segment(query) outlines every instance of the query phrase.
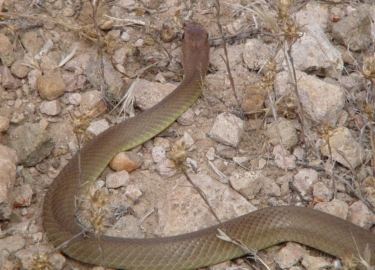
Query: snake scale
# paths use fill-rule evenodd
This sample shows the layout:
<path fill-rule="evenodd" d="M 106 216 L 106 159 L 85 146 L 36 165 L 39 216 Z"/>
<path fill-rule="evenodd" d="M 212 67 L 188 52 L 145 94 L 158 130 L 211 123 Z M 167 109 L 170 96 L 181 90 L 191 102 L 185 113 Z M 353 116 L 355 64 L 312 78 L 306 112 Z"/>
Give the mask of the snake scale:
<path fill-rule="evenodd" d="M 191 23 L 186 26 L 182 46 L 185 76 L 183 82 L 170 94 L 154 107 L 108 129 L 87 143 L 66 165 L 51 185 L 44 198 L 43 215 L 46 232 L 52 243 L 57 246 L 67 243 L 62 249 L 67 256 L 86 263 L 114 268 L 151 270 L 162 269 L 192 269 L 214 264 L 244 255 L 244 251 L 234 244 L 220 240 L 217 236 L 219 228 L 233 239 L 238 240 L 254 250 L 260 250 L 282 242 L 293 241 L 312 247 L 341 258 L 363 255 L 367 246 L 371 255 L 371 264 L 375 265 L 375 236 L 370 232 L 344 220 L 322 212 L 302 207 L 284 206 L 264 208 L 218 225 L 190 233 L 170 237 L 138 239 L 103 236 L 99 238 L 89 231 L 82 236 L 82 227 L 77 223 L 75 198 L 80 192 L 81 183 L 94 182 L 116 153 L 130 149 L 150 139 L 165 129 L 197 99 L 201 93 L 202 85 L 209 63 L 209 47 L 207 31 L 198 23 Z"/>

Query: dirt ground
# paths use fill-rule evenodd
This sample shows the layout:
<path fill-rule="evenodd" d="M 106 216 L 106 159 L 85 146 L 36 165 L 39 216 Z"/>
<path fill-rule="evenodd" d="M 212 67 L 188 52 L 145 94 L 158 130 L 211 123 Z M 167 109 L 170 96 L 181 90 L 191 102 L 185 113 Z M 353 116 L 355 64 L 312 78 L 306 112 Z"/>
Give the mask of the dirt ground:
<path fill-rule="evenodd" d="M 332 27 L 354 10 L 364 8 L 368 14 L 374 36 L 375 5 L 370 1 L 296 1 L 287 6 L 288 1 L 220 1 L 220 24 L 226 37 L 231 75 L 227 71 L 216 1 L 146 0 L 142 1 L 130 0 L 98 1 L 96 6 L 85 0 L 48 0 L 42 1 L 0 0 L 0 34 L 4 34 L 12 43 L 15 60 L 24 64 L 10 69 L 15 80 L 11 88 L 1 86 L 0 115 L 10 120 L 10 125 L 0 138 L 3 145 L 13 145 L 15 129 L 28 123 L 37 123 L 45 128 L 53 143 L 51 153 L 36 164 L 28 165 L 28 161 L 21 160 L 17 168 L 17 178 L 10 192 L 16 195 L 31 197 L 28 204 L 15 204 L 11 216 L 1 222 L 4 241 L 9 234 L 22 236 L 24 242 L 9 254 L 2 253 L 2 269 L 106 269 L 81 264 L 60 255 L 53 260 L 45 256 L 54 249 L 44 231 L 42 215 L 43 198 L 53 180 L 79 147 L 77 137 L 89 140 L 91 136 L 85 131 L 80 135 L 74 127 L 72 116 L 86 124 L 102 120 L 111 126 L 133 113 L 128 107 L 125 115 L 120 112 L 121 105 L 113 108 L 137 78 L 156 83 L 155 92 L 164 94 L 164 82 L 172 84 L 172 89 L 183 80 L 180 48 L 184 24 L 192 19 L 204 26 L 209 34 L 211 47 L 211 63 L 203 93 L 185 117 L 189 123 L 181 124 L 183 118 L 169 126 L 168 133 L 131 150 L 142 159 L 142 167 L 131 173 L 125 185 L 117 188 L 103 188 L 109 197 L 104 226 L 109 235 L 127 237 L 157 237 L 194 231 L 218 223 L 195 188 L 191 187 L 180 167 L 164 157 L 164 165 L 155 161 L 155 147 L 163 148 L 169 158 L 173 153 L 172 149 L 186 133 L 194 141 L 184 155 L 191 159 L 181 166 L 204 193 L 214 211 L 223 222 L 252 210 L 274 205 L 295 205 L 313 208 L 320 203 L 336 214 L 359 201 L 371 209 L 374 202 L 373 115 L 373 83 L 375 71 L 364 72 L 365 56 L 373 57 L 373 40 L 366 50 L 358 49 L 354 51 L 332 38 Z M 274 88 L 276 74 L 287 70 L 281 52 L 274 56 L 275 70 L 262 59 L 250 60 L 263 68 L 249 68 L 242 55 L 248 40 L 260 40 L 269 50 L 267 54 L 271 60 L 270 52 L 296 42 L 304 32 L 303 27 L 295 22 L 295 13 L 316 6 L 327 12 L 325 35 L 341 54 L 344 66 L 337 77 L 328 72 L 313 68 L 304 72 L 343 89 L 343 107 L 326 123 L 308 114 L 308 110 L 294 93 L 278 102 L 281 95 Z M 345 162 L 321 150 L 322 142 L 333 135 L 340 126 L 349 130 L 358 155 L 363 152 L 364 157 L 354 167 L 344 166 Z M 336 258 L 306 247 L 308 256 L 325 260 L 319 267 L 299 258 L 294 266 L 284 267 L 275 259 L 286 246 L 282 244 L 258 253 L 271 269 L 331 269 Z M 220 115 L 227 112 L 242 119 L 238 143 L 229 147 L 212 138 L 211 130 Z M 277 152 L 280 134 L 270 135 L 270 125 L 280 118 L 286 119 L 293 134 L 282 134 L 283 139 L 297 138 L 281 157 Z M 47 86 L 46 93 L 34 81 L 52 71 L 61 75 L 63 92 L 55 95 Z M 267 269 L 257 260 L 237 259 L 207 269 Z M 92 70 L 93 62 L 102 57 L 108 59 L 110 71 L 117 76 L 103 78 Z M 106 112 L 88 115 L 81 105 L 86 102 L 97 105 L 96 110 Z M 350 88 L 340 79 L 344 76 L 357 79 L 358 86 Z M 83 93 L 93 93 L 95 89 L 106 102 L 98 103 Z M 375 220 L 373 210 L 364 210 L 367 224 Z M 301 180 L 307 189 L 298 188 L 298 175 L 309 173 Z M 57 100 L 60 110 L 42 105 Z M 104 179 L 114 172 L 107 168 L 100 179 Z M 52 43 L 44 55 L 40 53 L 50 39 Z M 152 99 L 153 92 L 148 92 L 144 98 L 146 103 Z M 120 90 L 108 90 L 120 80 Z M 26 184 L 31 188 L 30 194 L 20 188 Z M 134 113 L 141 113 L 140 105 L 136 102 Z M 74 94 L 79 94 L 80 101 L 74 102 Z M 52 82 L 59 86 L 57 78 L 52 77 Z M 315 183 L 306 183 L 315 175 Z M 100 180 L 96 184 L 101 187 L 106 184 Z M 292 155 L 291 166 L 287 165 Z"/>

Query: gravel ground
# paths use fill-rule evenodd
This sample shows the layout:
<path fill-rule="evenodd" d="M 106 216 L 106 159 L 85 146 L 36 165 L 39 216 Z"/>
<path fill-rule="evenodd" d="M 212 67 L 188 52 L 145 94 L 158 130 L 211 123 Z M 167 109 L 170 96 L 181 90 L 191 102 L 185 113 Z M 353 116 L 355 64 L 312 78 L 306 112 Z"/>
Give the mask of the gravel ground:
<path fill-rule="evenodd" d="M 44 231 L 42 216 L 43 198 L 50 184 L 80 146 L 105 129 L 154 105 L 174 89 L 183 79 L 180 47 L 184 23 L 193 20 L 203 25 L 209 33 L 211 46 L 209 71 L 202 94 L 196 103 L 161 135 L 118 157 L 93 185 L 91 196 L 98 190 L 107 200 L 99 232 L 115 236 L 158 237 L 194 231 L 217 223 L 206 203 L 187 180 L 182 168 L 205 195 L 210 206 L 222 222 L 259 208 L 277 205 L 295 205 L 318 209 L 340 217 L 369 230 L 375 222 L 374 206 L 374 139 L 373 130 L 375 78 L 375 4 L 371 1 L 242 1 L 238 0 L 220 1 L 220 17 L 215 1 L 143 0 L 116 0 L 97 3 L 96 7 L 86 0 L 48 0 L 42 1 L 0 0 L 0 179 L 1 269 L 106 269 L 102 267 L 86 266 L 55 252 Z M 328 269 L 338 263 L 335 258 L 295 243 L 289 243 L 272 247 L 258 254 L 270 269 Z M 214 266 L 208 269 L 265 269 L 261 262 L 242 258 Z M 91 228 L 90 211 L 82 211 L 83 218 Z M 225 53 L 220 26 L 227 41 Z M 182 165 L 176 164 L 176 156 L 183 157 Z M 139 168 L 128 174 L 129 167 Z"/>

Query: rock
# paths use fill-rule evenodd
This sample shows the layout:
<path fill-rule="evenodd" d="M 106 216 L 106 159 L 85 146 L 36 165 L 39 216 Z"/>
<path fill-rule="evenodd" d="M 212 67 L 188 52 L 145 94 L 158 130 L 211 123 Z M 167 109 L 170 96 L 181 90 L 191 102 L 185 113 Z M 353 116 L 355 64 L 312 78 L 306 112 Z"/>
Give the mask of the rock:
<path fill-rule="evenodd" d="M 105 119 L 101 119 L 101 120 L 94 121 L 90 123 L 89 127 L 87 128 L 87 132 L 88 132 L 93 135 L 97 136 L 98 135 L 104 131 L 109 128 L 109 124 L 108 123 Z"/>
<path fill-rule="evenodd" d="M 14 198 L 12 195 L 12 191 L 16 178 L 16 166 L 18 159 L 15 151 L 12 149 L 0 144 L 0 204 L 0 220 L 10 219 L 9 218 L 13 209 L 13 204 Z"/>
<path fill-rule="evenodd" d="M 240 193 L 244 195 L 248 199 L 253 199 L 256 195 L 267 196 L 280 196 L 281 194 L 280 188 L 275 181 L 267 177 L 263 176 L 260 172 L 250 171 L 243 172 L 239 171 L 240 172 L 233 173 L 230 177 L 230 182 L 232 187 Z"/>
<path fill-rule="evenodd" d="M 298 263 L 307 252 L 306 250 L 302 248 L 299 244 L 291 242 L 288 242 L 277 254 L 276 258 L 275 256 L 275 261 L 281 269 L 289 268 Z"/>
<path fill-rule="evenodd" d="M 118 188 L 126 185 L 129 181 L 129 174 L 127 171 L 123 170 L 121 171 L 115 172 L 107 175 L 106 180 L 106 187 L 109 188 Z"/>
<path fill-rule="evenodd" d="M 229 65 L 230 66 L 232 71 L 237 69 L 235 68 L 241 68 L 243 59 L 243 52 L 245 47 L 242 43 L 241 45 L 227 46 Z M 226 72 L 227 70 L 226 65 L 223 59 L 223 56 L 225 60 L 225 55 L 224 50 L 223 48 L 219 48 L 214 51 L 210 56 L 210 62 L 213 67 L 217 70 Z"/>
<path fill-rule="evenodd" d="M 11 42 L 7 36 L 2 33 L 0 33 L 0 57 L 1 61 L 4 66 L 8 66 L 12 65 L 15 60 L 15 56 L 13 50 L 13 46 Z"/>
<path fill-rule="evenodd" d="M 103 57 L 103 61 L 101 59 L 95 57 L 91 57 L 88 65 L 86 71 L 86 77 L 95 88 L 100 89 L 104 84 L 101 70 L 101 66 L 102 62 L 104 66 L 104 75 L 106 83 L 108 88 L 105 94 L 108 99 L 118 102 L 122 99 L 125 93 L 126 86 L 123 81 L 120 75 L 113 67 L 110 61 L 105 57 Z"/>
<path fill-rule="evenodd" d="M 301 169 L 294 177 L 294 179 L 293 184 L 302 195 L 304 195 L 307 193 L 309 193 L 313 185 L 313 184 L 317 183 L 318 179 L 318 175 L 316 171 L 312 169 Z"/>
<path fill-rule="evenodd" d="M 236 153 L 236 149 L 230 146 L 228 146 L 220 144 L 216 147 L 216 151 L 219 156 L 226 158 L 232 158 L 234 157 Z"/>
<path fill-rule="evenodd" d="M 21 79 L 26 77 L 27 76 L 29 71 L 29 67 L 23 64 L 24 62 L 21 60 L 17 60 L 12 64 L 11 68 L 11 72 L 16 76 Z"/>
<path fill-rule="evenodd" d="M 302 37 L 298 39 L 293 45 L 292 54 L 295 69 L 309 73 L 313 73 L 322 76 L 328 76 L 334 78 L 338 78 L 341 74 L 343 67 L 343 61 L 340 53 L 331 43 L 322 29 L 316 24 L 304 25 L 305 32 Z"/>
<path fill-rule="evenodd" d="M 232 114 L 226 112 L 222 113 L 216 117 L 214 124 L 210 131 L 209 136 L 216 141 L 223 144 L 235 147 L 239 144 L 243 130 L 243 124 L 244 126 L 243 120 L 236 116 Z"/>
<path fill-rule="evenodd" d="M 194 123 L 195 117 L 194 111 L 190 108 L 188 108 L 181 116 L 177 118 L 177 122 L 181 125 L 186 126 L 188 126 Z"/>
<path fill-rule="evenodd" d="M 0 115 L 0 137 L 2 132 L 3 133 L 7 131 L 9 127 L 10 121 L 7 117 L 3 116 Z"/>
<path fill-rule="evenodd" d="M 125 195 L 129 198 L 134 201 L 138 200 L 142 195 L 143 193 L 139 188 L 139 187 L 133 184 L 131 184 L 126 187 Z"/>
<path fill-rule="evenodd" d="M 31 201 L 32 199 L 35 195 L 30 185 L 28 184 L 21 184 L 23 185 L 14 188 L 14 196 L 15 198 L 14 203 L 14 207 L 18 208 L 19 207 L 26 207 L 31 205 Z"/>
<path fill-rule="evenodd" d="M 322 182 L 318 182 L 313 185 L 313 194 L 314 198 L 316 198 L 321 201 L 327 202 L 331 200 L 333 196 L 333 192 L 323 183 Z"/>
<path fill-rule="evenodd" d="M 160 202 L 158 206 L 159 222 L 159 228 L 156 233 L 161 236 L 166 236 L 189 232 L 218 223 L 217 222 L 207 207 L 207 206 L 195 189 L 190 187 L 190 185 L 183 176 L 178 181 L 168 197 L 167 202 Z M 226 185 L 214 180 L 205 173 L 199 173 L 191 176 L 193 181 L 204 193 L 210 205 L 221 221 L 225 221 L 255 210 L 255 207 L 251 204 L 243 197 L 236 192 L 232 190 Z M 223 201 L 232 202 L 228 204 L 222 204 Z"/>
<path fill-rule="evenodd" d="M 57 69 L 58 71 L 58 63 L 52 58 L 46 55 L 42 55 L 44 56 L 41 56 L 41 61 L 40 66 L 43 74 L 50 74 L 56 72 Z"/>
<path fill-rule="evenodd" d="M 42 60 L 41 66 L 43 74 L 45 71 L 43 67 L 43 57 L 47 55 L 51 50 L 52 49 L 54 44 L 52 40 L 51 39 L 47 39 L 49 40 L 46 40 L 39 52 L 33 57 L 38 61 Z M 56 66 L 57 68 L 57 65 Z"/>
<path fill-rule="evenodd" d="M 53 100 L 64 94 L 66 86 L 64 82 L 60 73 L 59 72 L 55 72 L 55 73 L 48 74 L 37 77 L 36 82 L 36 88 L 40 95 L 43 99 L 52 100 Z"/>
<path fill-rule="evenodd" d="M 134 92 L 135 102 L 138 107 L 143 111 L 148 109 L 160 102 L 160 101 L 175 89 L 177 87 L 174 85 L 169 83 L 163 84 L 154 82 L 150 82 L 143 79 L 139 79 L 134 82 Z"/>
<path fill-rule="evenodd" d="M 155 146 L 157 147 L 153 147 L 152 152 L 152 156 L 154 163 L 157 163 L 161 161 L 166 158 L 166 157 L 165 149 L 162 147 Z"/>
<path fill-rule="evenodd" d="M 342 18 L 339 22 L 333 24 L 332 33 L 333 39 L 339 43 L 344 45 L 352 51 L 361 51 L 365 50 L 369 47 L 372 42 L 372 25 L 371 20 L 368 15 L 368 11 L 364 8 L 358 6 L 357 9 L 349 13 L 347 17 Z"/>
<path fill-rule="evenodd" d="M 320 149 L 322 154 L 328 157 L 332 154 L 332 159 L 340 163 L 345 167 L 355 169 L 364 160 L 365 156 L 365 152 L 359 143 L 355 141 L 350 132 L 350 130 L 345 127 L 338 127 L 333 130 L 331 137 L 329 135 L 329 142 L 325 138 Z M 328 143 L 329 143 L 331 152 L 331 154 L 329 150 Z"/>
<path fill-rule="evenodd" d="M 134 171 L 142 165 L 142 160 L 140 156 L 132 152 L 120 152 L 112 159 L 109 165 L 113 170 L 118 171 L 125 170 L 128 172 Z"/>
<path fill-rule="evenodd" d="M 242 107 L 244 111 L 245 112 L 249 112 L 258 111 L 262 109 L 265 98 L 266 93 L 264 89 L 258 85 L 254 86 L 255 85 L 250 85 L 246 88 L 242 101 Z"/>
<path fill-rule="evenodd" d="M 332 268 L 332 263 L 331 263 L 320 257 L 316 257 L 308 255 L 304 255 L 303 257 L 302 264 L 305 268 L 306 269 L 328 269 Z"/>
<path fill-rule="evenodd" d="M 177 174 L 178 170 L 176 167 L 175 163 L 171 160 L 166 158 L 161 160 L 156 164 L 155 168 L 159 175 L 165 178 L 167 178 L 171 177 L 176 174 Z"/>
<path fill-rule="evenodd" d="M 290 154 L 288 150 L 284 149 L 282 146 L 278 145 L 276 145 L 273 150 L 273 152 L 272 152 L 275 158 L 275 162 L 278 167 L 282 169 L 291 170 L 295 168 L 296 167 L 295 160 L 296 160 L 295 156 Z"/>
<path fill-rule="evenodd" d="M 55 116 L 59 114 L 61 110 L 61 108 L 60 101 L 56 99 L 57 100 L 47 101 L 43 101 L 40 106 L 40 112 L 46 114 L 46 115 Z"/>
<path fill-rule="evenodd" d="M 366 229 L 370 229 L 375 222 L 375 216 L 362 201 L 357 201 L 349 206 L 348 214 L 347 216 L 347 220 L 361 227 Z"/>
<path fill-rule="evenodd" d="M 34 90 L 35 90 L 37 86 L 36 87 L 37 83 L 37 78 L 38 78 L 43 75 L 42 74 L 40 70 L 35 69 L 31 70 L 28 74 L 28 82 L 30 86 L 31 89 Z"/>
<path fill-rule="evenodd" d="M 170 151 L 171 149 L 171 144 L 169 140 L 161 137 L 155 137 L 154 140 L 154 146 L 157 147 L 161 147 L 165 149 L 165 151 Z"/>
<path fill-rule="evenodd" d="M 257 71 L 268 61 L 272 48 L 272 46 L 266 44 L 261 41 L 262 40 L 256 39 L 249 39 L 246 43 L 243 52 L 243 59 L 246 65 L 249 69 Z"/>
<path fill-rule="evenodd" d="M 82 94 L 80 105 L 80 112 L 84 114 L 89 113 L 94 111 L 98 112 L 98 116 L 104 114 L 106 110 L 106 106 L 103 100 L 102 99 L 102 94 L 100 91 L 96 90 L 91 90 L 93 91 L 88 91 Z"/>
<path fill-rule="evenodd" d="M 78 93 L 71 93 L 73 94 L 68 94 L 67 98 L 70 104 L 75 105 L 80 105 L 81 99 L 82 99 L 82 95 Z"/>
<path fill-rule="evenodd" d="M 38 36 L 37 31 L 26 31 L 25 33 L 21 35 L 21 41 L 26 51 L 31 53 L 31 55 L 34 55 L 38 53 L 43 44 L 43 42 Z"/>
<path fill-rule="evenodd" d="M 329 202 L 325 202 L 319 203 L 314 206 L 314 209 L 322 211 L 335 216 L 339 217 L 343 219 L 346 219 L 348 214 L 348 206 L 345 202 L 335 199 L 333 199 L 333 200 Z"/>
<path fill-rule="evenodd" d="M 21 162 L 27 166 L 34 166 L 42 160 L 50 155 L 55 144 L 54 143 L 48 133 L 38 124 L 25 123 L 11 131 L 10 137 L 13 138 L 10 142 L 10 146 L 15 149 L 19 157 Z"/>
<path fill-rule="evenodd" d="M 143 232 L 142 231 L 141 226 L 139 226 L 138 221 L 135 217 L 130 215 L 126 215 L 126 216 L 121 217 L 117 222 L 106 231 L 106 235 L 116 237 L 121 237 L 140 238 L 144 238 L 145 236 Z"/>
<path fill-rule="evenodd" d="M 206 158 L 210 161 L 216 160 L 215 159 L 215 149 L 214 147 L 210 147 L 206 154 Z"/>
<path fill-rule="evenodd" d="M 183 134 L 182 138 L 181 138 L 175 143 L 174 147 L 180 147 L 180 149 L 183 149 L 188 151 L 192 151 L 196 149 L 196 147 L 194 143 L 194 139 L 191 137 L 189 133 L 185 131 Z"/>
<path fill-rule="evenodd" d="M 15 234 L 17 235 L 6 236 L 8 237 L 2 238 L 0 240 L 0 253 L 3 253 L 5 250 L 10 253 L 14 253 L 24 248 L 26 243 L 26 240 L 19 234 Z"/>
<path fill-rule="evenodd" d="M 11 73 L 11 72 L 8 67 L 4 66 L 0 66 L 0 76 L 2 84 L 3 87 L 7 89 L 11 89 L 11 90 L 19 88 L 21 86 L 21 82 L 20 81 L 15 79 Z"/>
<path fill-rule="evenodd" d="M 305 113 L 315 121 L 321 123 L 326 123 L 334 125 L 337 121 L 344 106 L 345 100 L 345 95 L 343 90 L 339 87 L 329 83 L 327 83 L 315 77 L 306 74 L 302 72 L 296 71 L 296 75 L 298 82 L 298 90 L 299 98 Z M 287 72 L 281 72 L 277 74 L 275 84 L 275 90 L 277 94 L 277 97 L 280 97 L 288 91 L 293 92 L 289 83 L 289 76 Z"/>
<path fill-rule="evenodd" d="M 319 27 L 326 31 L 329 24 L 329 6 L 324 4 L 325 3 L 312 2 L 308 2 L 305 6 L 305 8 L 303 8 L 297 12 L 296 13 L 296 22 L 301 26 L 315 24 L 319 24 Z"/>
<path fill-rule="evenodd" d="M 285 149 L 289 149 L 296 145 L 298 142 L 298 138 L 297 134 L 296 129 L 292 123 L 292 122 L 284 118 L 279 118 L 277 122 L 276 121 L 269 125 L 268 125 L 266 133 L 270 140 L 270 143 L 274 145 L 280 144 L 280 140 L 281 140 L 281 144 Z"/>
<path fill-rule="evenodd" d="M 121 40 L 125 41 L 123 42 L 128 42 L 130 39 L 130 35 L 126 32 L 124 31 L 121 35 Z"/>
<path fill-rule="evenodd" d="M 62 267 L 66 264 L 66 260 L 64 256 L 58 253 L 54 253 L 50 255 L 47 252 L 46 248 L 34 245 L 29 247 L 25 249 L 19 250 L 19 251 L 15 253 L 15 257 L 22 265 L 22 269 L 35 269 L 35 259 L 38 258 L 42 263 L 43 261 L 43 265 L 49 265 L 53 266 L 53 269 L 60 270 L 64 268 Z"/>

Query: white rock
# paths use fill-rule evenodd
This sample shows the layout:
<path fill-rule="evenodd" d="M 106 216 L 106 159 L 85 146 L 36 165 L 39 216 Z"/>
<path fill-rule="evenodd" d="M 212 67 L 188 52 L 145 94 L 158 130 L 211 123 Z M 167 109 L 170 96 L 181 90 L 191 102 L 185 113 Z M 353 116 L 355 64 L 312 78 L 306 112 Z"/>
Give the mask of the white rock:
<path fill-rule="evenodd" d="M 182 138 L 177 141 L 176 144 L 177 145 L 181 146 L 184 145 L 184 148 L 189 151 L 192 151 L 196 149 L 194 142 L 194 140 L 190 135 L 189 133 L 185 131 Z"/>
<path fill-rule="evenodd" d="M 260 173 L 260 171 L 238 171 L 230 176 L 230 182 L 232 187 L 239 192 L 244 195 L 249 199 L 253 198 L 259 194 L 262 196 L 280 196 L 281 194 L 280 188 L 273 179 L 266 177 Z"/>
<path fill-rule="evenodd" d="M 177 87 L 174 85 L 169 83 L 163 84 L 154 82 L 150 82 L 146 80 L 142 79 L 138 79 L 132 84 L 135 84 L 134 89 L 135 102 L 137 106 L 143 110 L 147 110 L 158 103 L 166 96 L 173 91 Z"/>
<path fill-rule="evenodd" d="M 298 93 L 304 112 L 311 118 L 317 122 L 333 124 L 334 125 L 339 117 L 345 102 L 345 95 L 343 90 L 339 87 L 329 83 L 327 83 L 315 77 L 307 75 L 306 73 L 296 71 L 296 75 L 298 82 Z M 278 97 L 280 97 L 288 91 L 293 92 L 291 88 L 289 76 L 287 72 L 281 72 L 276 75 L 275 88 Z"/>
<path fill-rule="evenodd" d="M 159 174 L 160 176 L 168 178 L 176 174 L 178 171 L 176 168 L 175 164 L 172 160 L 168 159 L 162 159 L 156 164 L 155 168 Z"/>
<path fill-rule="evenodd" d="M 57 99 L 50 101 L 43 101 L 40 106 L 40 112 L 46 114 L 46 115 L 55 116 L 59 114 L 61 110 L 61 108 L 60 101 Z"/>
<path fill-rule="evenodd" d="M 242 66 L 242 53 L 245 47 L 242 43 L 241 45 L 229 46 L 227 46 L 229 63 L 231 69 L 236 69 L 236 67 L 238 67 Z M 210 63 L 214 66 L 216 70 L 222 71 L 226 71 L 227 70 L 226 65 L 223 59 L 223 55 L 225 57 L 224 48 L 220 48 L 216 50 L 210 55 Z"/>
<path fill-rule="evenodd" d="M 322 144 L 321 149 L 322 154 L 328 157 L 332 154 L 332 159 L 340 163 L 346 167 L 355 169 L 362 162 L 365 157 L 365 152 L 359 143 L 355 141 L 350 132 L 350 130 L 345 127 L 337 127 L 329 138 L 330 151 L 329 152 L 328 141 L 324 140 Z"/>
<path fill-rule="evenodd" d="M 324 4 L 313 1 L 312 2 L 308 2 L 304 8 L 297 12 L 296 13 L 296 21 L 300 26 L 315 24 L 317 23 L 323 30 L 326 30 L 328 26 L 329 20 L 329 9 L 326 4 L 325 6 Z"/>
<path fill-rule="evenodd" d="M 307 251 L 301 247 L 301 245 L 292 242 L 288 242 L 277 254 L 275 258 L 275 262 L 279 265 L 279 267 L 283 269 L 285 268 L 289 268 L 298 263 L 300 259 L 302 259 L 303 255 L 307 253 Z"/>
<path fill-rule="evenodd" d="M 226 112 L 217 116 L 215 120 L 214 124 L 209 134 L 211 138 L 223 144 L 235 147 L 239 144 L 243 130 L 243 124 L 244 126 L 243 120 L 236 116 L 232 114 Z"/>
<path fill-rule="evenodd" d="M 68 97 L 67 98 L 70 104 L 75 105 L 79 105 L 81 101 L 82 96 L 80 95 L 82 94 L 76 93 L 71 93 L 73 94 L 68 94 Z"/>
<path fill-rule="evenodd" d="M 0 204 L 0 215 L 5 219 L 9 218 L 13 208 L 14 197 L 12 195 L 12 191 L 16 178 L 16 164 L 18 160 L 16 152 L 12 149 L 0 144 Z"/>
<path fill-rule="evenodd" d="M 302 265 L 307 269 L 330 269 L 332 266 L 332 264 L 324 259 L 320 257 L 317 257 L 308 255 L 304 255 L 302 262 Z"/>
<path fill-rule="evenodd" d="M 121 35 L 121 40 L 125 41 L 126 42 L 130 40 L 130 36 L 127 32 L 123 32 Z"/>
<path fill-rule="evenodd" d="M 159 228 L 158 235 L 175 235 L 185 232 L 189 232 L 215 224 L 217 224 L 217 222 L 209 210 L 206 204 L 194 188 L 193 189 L 185 178 L 181 177 L 178 181 L 168 197 L 167 203 L 161 201 L 158 206 L 159 222 Z M 194 183 L 202 190 L 211 206 L 221 221 L 229 220 L 235 217 L 255 210 L 255 207 L 251 204 L 243 197 L 236 192 L 232 190 L 226 185 L 219 182 L 213 179 L 205 173 L 199 173 L 191 176 Z M 222 204 L 223 201 L 231 202 L 228 204 Z"/>
<path fill-rule="evenodd" d="M 124 170 L 116 172 L 107 175 L 106 180 L 106 187 L 109 188 L 118 188 L 124 186 L 128 183 L 129 179 L 129 173 Z"/>
<path fill-rule="evenodd" d="M 154 163 L 157 163 L 166 158 L 166 153 L 164 148 L 162 147 L 155 146 L 157 147 L 153 147 L 152 152 L 152 156 Z"/>
<path fill-rule="evenodd" d="M 188 108 L 177 120 L 177 121 L 180 125 L 187 126 L 188 126 L 194 123 L 195 117 L 194 111 L 190 108 Z"/>
<path fill-rule="evenodd" d="M 347 220 L 361 227 L 368 229 L 375 223 L 375 216 L 362 201 L 358 201 L 350 205 L 348 213 Z"/>
<path fill-rule="evenodd" d="M 15 195 L 14 205 L 16 205 L 18 207 L 30 206 L 31 205 L 31 201 L 33 197 L 34 193 L 30 185 L 28 184 L 22 184 L 22 185 L 15 188 L 14 189 L 14 197 Z"/>
<path fill-rule="evenodd" d="M 278 122 L 274 122 L 268 126 L 267 127 L 266 135 L 269 137 L 270 141 L 271 144 L 276 145 L 281 143 L 281 144 L 284 148 L 289 149 L 296 145 L 298 142 L 298 137 L 296 132 L 296 128 L 293 126 L 292 122 L 284 118 L 280 118 L 279 117 Z"/>
<path fill-rule="evenodd" d="M 313 196 L 318 199 L 326 202 L 331 200 L 333 196 L 333 192 L 323 183 L 322 182 L 318 182 L 313 185 Z"/>
<path fill-rule="evenodd" d="M 273 152 L 272 152 L 275 158 L 275 162 L 278 167 L 282 169 L 292 170 L 293 169 L 296 167 L 295 160 L 296 159 L 295 156 L 290 154 L 288 150 L 284 149 L 281 145 L 276 145 L 273 150 Z"/>
<path fill-rule="evenodd" d="M 257 39 L 249 39 L 251 40 L 247 40 L 243 53 L 243 58 L 246 65 L 249 69 L 254 70 L 256 71 L 260 69 L 265 65 L 269 58 L 271 49 L 273 48 L 271 46 L 264 43 L 261 40 Z"/>
<path fill-rule="evenodd" d="M 110 127 L 109 126 L 108 122 L 104 119 L 102 119 L 90 123 L 89 127 L 87 128 L 87 132 L 88 132 L 94 135 L 97 135 L 101 133 Z"/>
<path fill-rule="evenodd" d="M 316 183 L 318 180 L 318 175 L 316 171 L 312 169 L 301 169 L 294 177 L 293 185 L 297 188 L 299 192 L 300 192 L 304 195 L 311 189 L 312 185 Z"/>
<path fill-rule="evenodd" d="M 126 187 L 125 195 L 134 201 L 138 199 L 139 199 L 140 195 L 141 197 L 143 193 L 139 188 L 139 187 L 133 184 L 131 184 Z"/>
<path fill-rule="evenodd" d="M 214 147 L 210 147 L 206 154 L 206 158 L 210 161 L 213 161 L 215 158 L 215 149 Z"/>
<path fill-rule="evenodd" d="M 331 41 L 329 41 L 323 30 L 316 24 L 311 24 L 304 26 L 305 32 L 302 37 L 298 39 L 293 45 L 292 55 L 295 68 L 302 71 L 308 72 L 312 72 L 318 75 L 324 76 L 328 76 L 332 78 L 338 78 L 340 75 L 343 68 L 343 61 L 340 52 L 333 46 Z"/>
<path fill-rule="evenodd" d="M 339 217 L 343 219 L 346 219 L 348 214 L 348 206 L 345 202 L 335 199 L 333 199 L 333 200 L 329 202 L 325 202 L 319 203 L 314 206 L 314 209 L 322 211 L 335 216 Z"/>

